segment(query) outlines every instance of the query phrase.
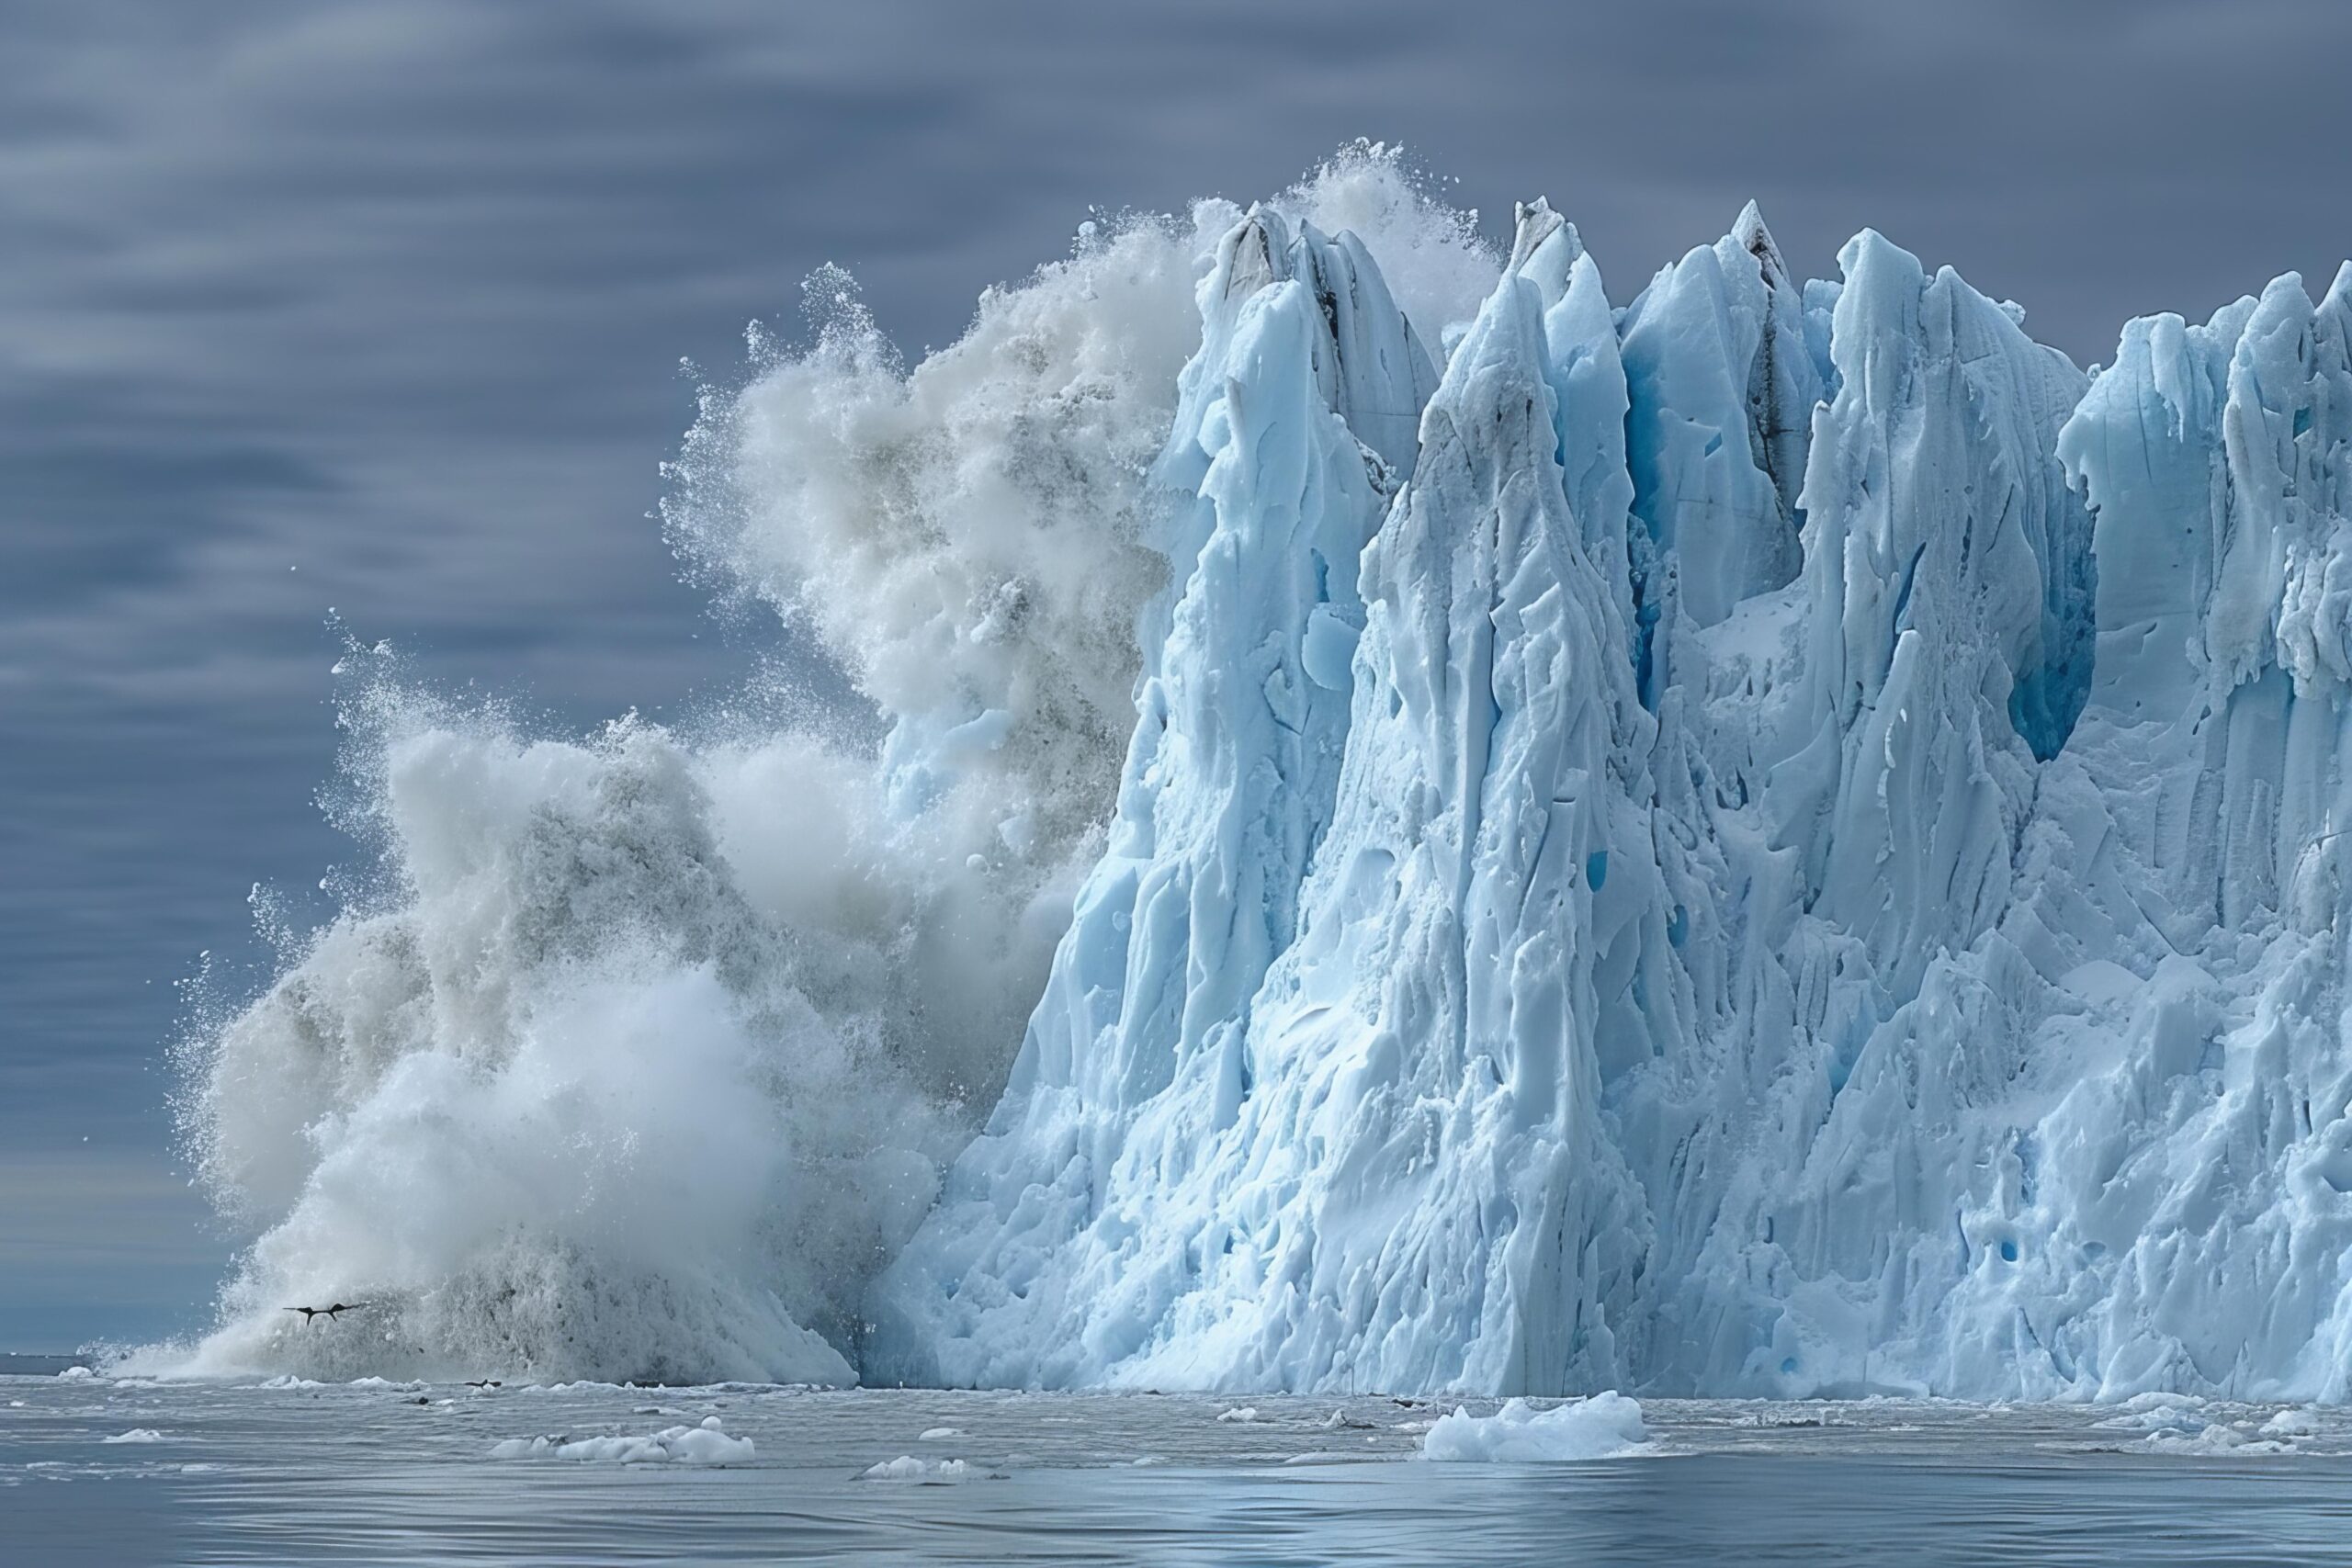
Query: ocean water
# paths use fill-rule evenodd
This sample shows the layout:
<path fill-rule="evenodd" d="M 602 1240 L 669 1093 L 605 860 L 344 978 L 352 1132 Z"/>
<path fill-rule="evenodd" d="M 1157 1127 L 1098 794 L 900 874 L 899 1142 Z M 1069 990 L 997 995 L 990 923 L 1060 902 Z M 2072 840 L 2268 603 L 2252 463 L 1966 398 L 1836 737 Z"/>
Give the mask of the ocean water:
<path fill-rule="evenodd" d="M 2352 1552 L 2352 1412 L 2163 1400 L 2126 1408 L 1875 1400 L 1857 1403 L 1644 1402 L 1655 1444 L 1642 1457 L 1550 1465 L 1446 1464 L 1419 1459 L 1420 1427 L 1442 1407 L 1385 1399 L 845 1392 L 736 1385 L 677 1388 L 178 1383 L 0 1375 L 0 1563 L 213 1564 L 997 1563 L 1311 1564 L 1329 1563 L 2326 1563 Z M 712 1416 L 752 1455 L 727 1467 L 492 1457 L 503 1441 L 697 1431 Z M 923 1479 L 868 1479 L 868 1469 L 905 1456 L 924 1462 Z"/>

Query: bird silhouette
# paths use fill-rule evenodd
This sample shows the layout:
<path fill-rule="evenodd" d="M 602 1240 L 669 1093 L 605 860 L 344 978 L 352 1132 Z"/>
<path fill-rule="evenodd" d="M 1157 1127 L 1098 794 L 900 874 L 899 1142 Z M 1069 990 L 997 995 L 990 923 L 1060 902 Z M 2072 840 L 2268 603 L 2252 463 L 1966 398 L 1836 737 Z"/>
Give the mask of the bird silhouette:
<path fill-rule="evenodd" d="M 303 1314 L 306 1327 L 317 1315 L 327 1315 L 332 1320 L 339 1320 L 339 1314 L 345 1311 L 364 1309 L 368 1303 L 345 1303 L 338 1301 L 325 1308 L 304 1306 L 289 1306 L 281 1310 Z"/>

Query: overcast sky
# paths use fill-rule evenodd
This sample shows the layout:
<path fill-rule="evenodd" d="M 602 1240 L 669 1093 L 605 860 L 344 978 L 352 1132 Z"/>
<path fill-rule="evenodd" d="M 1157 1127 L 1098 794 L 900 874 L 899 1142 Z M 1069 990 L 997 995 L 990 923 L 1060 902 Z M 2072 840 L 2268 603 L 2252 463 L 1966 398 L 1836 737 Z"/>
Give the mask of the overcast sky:
<path fill-rule="evenodd" d="M 196 1327 L 225 1257 L 169 1151 L 163 1051 L 199 950 L 251 959 L 245 892 L 256 881 L 306 889 L 343 851 L 311 804 L 333 766 L 327 607 L 365 637 L 395 637 L 436 674 L 530 697 L 570 722 L 673 705 L 739 670 L 748 651 L 704 618 L 646 518 L 692 404 L 680 357 L 725 370 L 751 317 L 793 319 L 800 277 L 829 260 L 853 268 L 887 328 L 911 350 L 956 336 L 979 288 L 1060 254 L 1087 209 L 1270 193 L 1354 136 L 1400 141 L 1464 202 L 1496 215 L 1539 193 L 1576 219 L 1620 295 L 1758 197 L 1793 265 L 1818 275 L 1862 224 L 2027 306 L 2030 328 L 2086 361 L 2106 357 L 2124 316 L 2165 308 L 2199 315 L 2291 267 L 2322 284 L 2352 245 L 2352 5 L 2343 0 L 1806 0 L 1618 4 L 848 4 L 478 5 L 0 2 L 0 1350 Z"/>

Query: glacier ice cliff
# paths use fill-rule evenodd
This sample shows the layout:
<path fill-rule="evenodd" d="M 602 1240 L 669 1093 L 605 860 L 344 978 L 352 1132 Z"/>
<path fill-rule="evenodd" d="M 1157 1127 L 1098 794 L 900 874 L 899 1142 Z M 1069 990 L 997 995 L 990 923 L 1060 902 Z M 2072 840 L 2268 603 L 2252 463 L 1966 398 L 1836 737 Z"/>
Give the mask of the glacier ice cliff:
<path fill-rule="evenodd" d="M 203 1179 L 251 1239 L 193 1370 L 793 1379 L 1066 1387 L 2119 1398 L 2154 1389 L 2293 1400 L 2352 1398 L 2352 267 L 2317 301 L 2292 275 L 2197 323 L 2145 317 L 2088 373 L 2027 333 L 2024 313 L 1866 231 L 1808 282 L 1751 208 L 1619 303 L 1566 218 L 1538 200 L 1493 251 L 1379 149 L 1356 149 L 1270 202 L 1091 225 L 1068 259 L 984 298 L 967 337 L 909 368 L 831 270 L 810 280 L 817 342 L 795 354 L 756 336 L 748 384 L 707 395 L 663 511 L 680 555 L 714 589 L 779 616 L 855 691 L 855 712 L 761 687 L 674 728 L 634 718 L 569 739 L 408 686 L 384 654 L 354 649 L 344 813 L 374 858 L 259 998 L 194 1020 L 184 1116 Z M 275 1308 L 311 1295 L 376 1303 L 368 1335 L 297 1334 Z"/>
<path fill-rule="evenodd" d="M 1408 463 L 1360 429 L 1364 488 L 1403 478 L 1348 581 L 1293 592 L 1296 560 L 1231 574 L 1294 506 L 1202 482 L 1204 536 L 1175 553 L 1177 633 L 1146 682 L 1120 824 L 1226 820 L 1238 796 L 1283 833 L 1120 837 L 1068 935 L 1003 1101 L 878 1288 L 868 1376 L 1065 1386 L 2092 1396 L 2172 1388 L 2284 1398 L 2352 1393 L 2352 1056 L 2344 1044 L 2346 682 L 2352 668 L 2352 270 L 2316 306 L 2291 276 L 2197 328 L 2166 316 L 2130 323 L 2114 367 L 2087 376 L 2023 331 L 2023 314 L 1865 231 L 1829 283 L 1797 283 L 1754 209 L 1613 311 L 1573 229 L 1539 202 L 1425 404 Z M 1295 388 L 1252 432 L 1260 464 L 1345 464 L 1320 339 L 1238 367 L 1216 277 L 1188 381 Z M 1343 723 L 1262 672 L 1361 599 Z M 1194 894 L 1182 919 L 1152 919 L 1131 890 L 1180 882 Z M 1173 713 L 1161 693 L 1223 675 L 1216 712 Z M 1188 402 L 1172 449 L 1233 427 Z M 1240 926 L 1247 950 L 1204 950 L 1196 933 Z"/>

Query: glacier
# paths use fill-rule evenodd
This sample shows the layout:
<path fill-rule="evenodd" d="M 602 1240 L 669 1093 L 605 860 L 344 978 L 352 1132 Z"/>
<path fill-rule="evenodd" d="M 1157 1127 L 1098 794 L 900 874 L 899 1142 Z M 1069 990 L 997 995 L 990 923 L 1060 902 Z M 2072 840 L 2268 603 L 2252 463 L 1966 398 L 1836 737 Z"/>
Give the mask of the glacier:
<path fill-rule="evenodd" d="M 2317 300 L 2292 274 L 2199 323 L 2143 317 L 2087 372 L 2028 333 L 2024 312 L 1866 230 L 1823 280 L 1795 273 L 1755 207 L 1617 302 L 1567 218 L 1533 200 L 1496 249 L 1377 148 L 1354 150 L 1272 200 L 1088 227 L 1069 258 L 984 299 L 966 338 L 908 368 L 831 271 L 810 280 L 817 343 L 796 354 L 755 334 L 748 385 L 712 392 L 673 473 L 665 525 L 696 576 L 791 625 L 855 690 L 857 711 L 753 690 L 693 729 L 629 720 L 567 739 L 404 685 L 390 655 L 354 647 L 348 815 L 380 861 L 258 998 L 195 1021 L 184 1116 L 203 1179 L 254 1237 L 192 1371 L 734 1377 L 974 1386 L 1531 1394 L 2352 1399 L 2352 1066 L 2345 995 L 2352 619 L 2352 265 Z M 306 1293 L 379 1302 L 381 1336 L 295 1335 L 271 1309 Z"/>
<path fill-rule="evenodd" d="M 2352 270 L 2316 306 L 2291 276 L 2197 328 L 2167 316 L 2131 323 L 2113 367 L 2087 376 L 2023 331 L 2023 313 L 1866 231 L 1841 252 L 1838 281 L 1796 283 L 1755 209 L 1613 311 L 1573 229 L 1541 202 L 1522 209 L 1510 261 L 1422 405 L 1418 454 L 1363 554 L 1349 708 L 1331 805 L 1328 721 L 1297 721 L 1252 660 L 1312 640 L 1323 609 L 1217 570 L 1264 521 L 1218 504 L 1175 612 L 1231 628 L 1222 650 L 1171 637 L 1165 657 L 1243 679 L 1242 703 L 1216 714 L 1218 766 L 1156 768 L 1191 722 L 1145 697 L 1119 818 L 1182 821 L 1271 788 L 1304 831 L 1113 854 L 1096 883 L 1216 885 L 1289 941 L 1272 963 L 1204 964 L 1186 925 L 1074 923 L 1002 1103 L 878 1290 L 883 1329 L 869 1373 L 949 1383 L 1234 1389 L 2120 1397 L 2150 1389 L 2342 1399 L 2351 1306 L 2341 852 L 2352 459 Z M 1338 398 L 1304 396 L 1320 361 L 1301 349 L 1285 371 L 1300 417 L 1256 435 L 1260 461 L 1328 459 Z M 1193 376 L 1234 375 L 1212 286 Z M 1136 1007 L 1216 1019 L 1213 1032 L 1136 1027 Z M 1185 413 L 1170 449 L 1200 442 L 1205 413 Z"/>

